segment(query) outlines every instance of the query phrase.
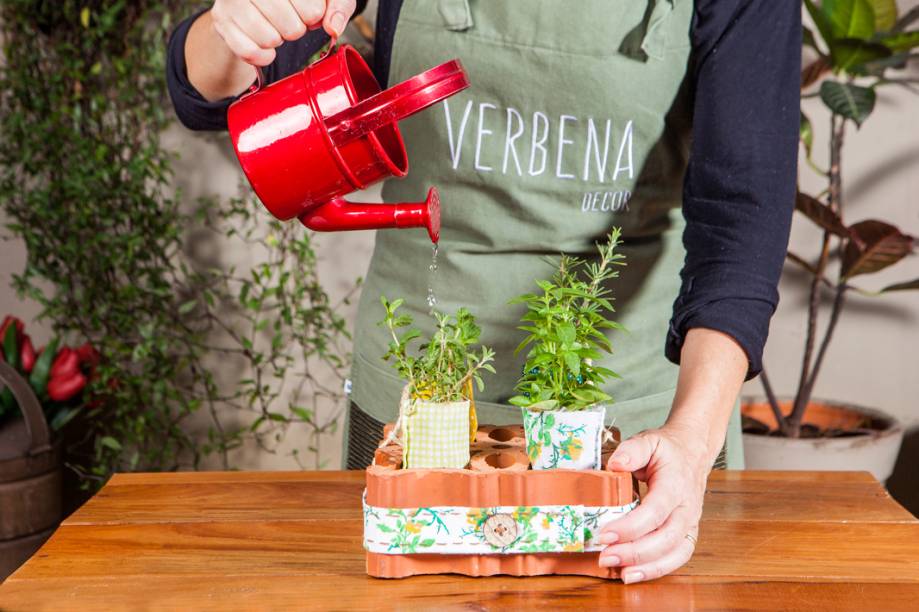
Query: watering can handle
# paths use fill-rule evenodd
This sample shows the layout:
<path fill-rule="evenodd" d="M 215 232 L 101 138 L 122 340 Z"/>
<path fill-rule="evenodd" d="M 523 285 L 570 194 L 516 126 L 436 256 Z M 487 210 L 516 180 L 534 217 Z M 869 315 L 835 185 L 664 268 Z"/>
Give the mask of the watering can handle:
<path fill-rule="evenodd" d="M 15 369 L 5 362 L 0 361 L 0 382 L 9 388 L 17 402 L 23 415 L 26 428 L 31 438 L 30 455 L 47 451 L 50 447 L 50 433 L 41 407 L 32 389 L 27 382 Z"/>
<path fill-rule="evenodd" d="M 335 146 L 341 146 L 364 135 L 416 113 L 461 91 L 469 86 L 468 76 L 459 60 L 452 60 L 420 74 L 364 100 L 326 119 L 324 123 Z"/>

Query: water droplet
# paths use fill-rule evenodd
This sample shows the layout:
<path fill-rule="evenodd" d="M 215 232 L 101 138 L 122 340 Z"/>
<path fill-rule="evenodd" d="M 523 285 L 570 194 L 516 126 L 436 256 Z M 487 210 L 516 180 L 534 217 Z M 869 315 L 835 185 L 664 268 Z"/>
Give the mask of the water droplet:
<path fill-rule="evenodd" d="M 433 309 L 437 303 L 437 299 L 433 289 L 434 282 L 436 274 L 438 268 L 437 263 L 437 259 L 439 248 L 438 244 L 436 242 L 433 246 L 431 263 L 429 266 L 429 278 L 427 294 L 427 303 L 429 308 Z"/>

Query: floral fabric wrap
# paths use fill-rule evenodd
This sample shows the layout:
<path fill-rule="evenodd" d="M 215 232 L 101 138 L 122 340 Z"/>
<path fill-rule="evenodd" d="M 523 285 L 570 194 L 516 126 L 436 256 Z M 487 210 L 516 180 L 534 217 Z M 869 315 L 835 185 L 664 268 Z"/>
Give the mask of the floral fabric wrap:
<path fill-rule="evenodd" d="M 585 470 L 590 469 L 601 469 L 601 458 L 602 434 L 604 429 L 605 405 L 598 405 L 587 409 L 575 411 L 531 411 L 525 408 L 522 409 L 527 445 L 527 453 L 533 469 L 552 469 L 561 468 Z"/>
<path fill-rule="evenodd" d="M 436 403 L 416 399 L 410 400 L 404 411 L 403 434 L 404 459 L 406 468 L 464 468 L 470 460 L 470 401 L 443 403 Z"/>
<path fill-rule="evenodd" d="M 596 537 L 603 526 L 635 508 L 638 501 L 626 506 L 608 507 L 592 507 L 576 505 L 465 507 L 384 508 L 368 506 L 364 501 L 364 548 L 370 552 L 388 554 L 436 553 L 447 554 L 502 554 L 548 552 L 590 552 L 602 550 L 605 546 L 597 541 Z"/>

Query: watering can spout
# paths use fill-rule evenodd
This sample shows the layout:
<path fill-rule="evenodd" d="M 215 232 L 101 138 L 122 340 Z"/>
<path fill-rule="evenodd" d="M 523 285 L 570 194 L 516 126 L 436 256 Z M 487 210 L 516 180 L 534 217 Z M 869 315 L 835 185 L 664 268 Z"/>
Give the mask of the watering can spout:
<path fill-rule="evenodd" d="M 440 199 L 436 188 L 432 187 L 429 191 L 425 201 L 413 203 L 379 204 L 351 203 L 341 198 L 335 198 L 326 203 L 308 210 L 299 217 L 302 224 L 315 231 L 332 231 L 422 227 L 426 228 L 432 242 L 437 243 L 439 239 L 440 225 Z"/>

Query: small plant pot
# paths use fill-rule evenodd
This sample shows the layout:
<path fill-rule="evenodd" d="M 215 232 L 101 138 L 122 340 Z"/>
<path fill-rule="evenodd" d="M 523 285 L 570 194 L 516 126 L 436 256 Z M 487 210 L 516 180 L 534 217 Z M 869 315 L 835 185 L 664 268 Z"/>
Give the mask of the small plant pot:
<path fill-rule="evenodd" d="M 524 425 L 526 434 L 527 452 L 532 468 L 539 470 L 560 468 L 586 470 L 601 469 L 601 449 L 605 415 L 605 405 L 598 405 L 582 410 L 534 411 L 522 408 Z"/>
<path fill-rule="evenodd" d="M 421 400 L 413 400 L 404 415 L 403 437 L 405 452 L 404 463 L 406 468 L 448 468 L 463 469 L 470 461 L 470 401 L 438 403 Z"/>

